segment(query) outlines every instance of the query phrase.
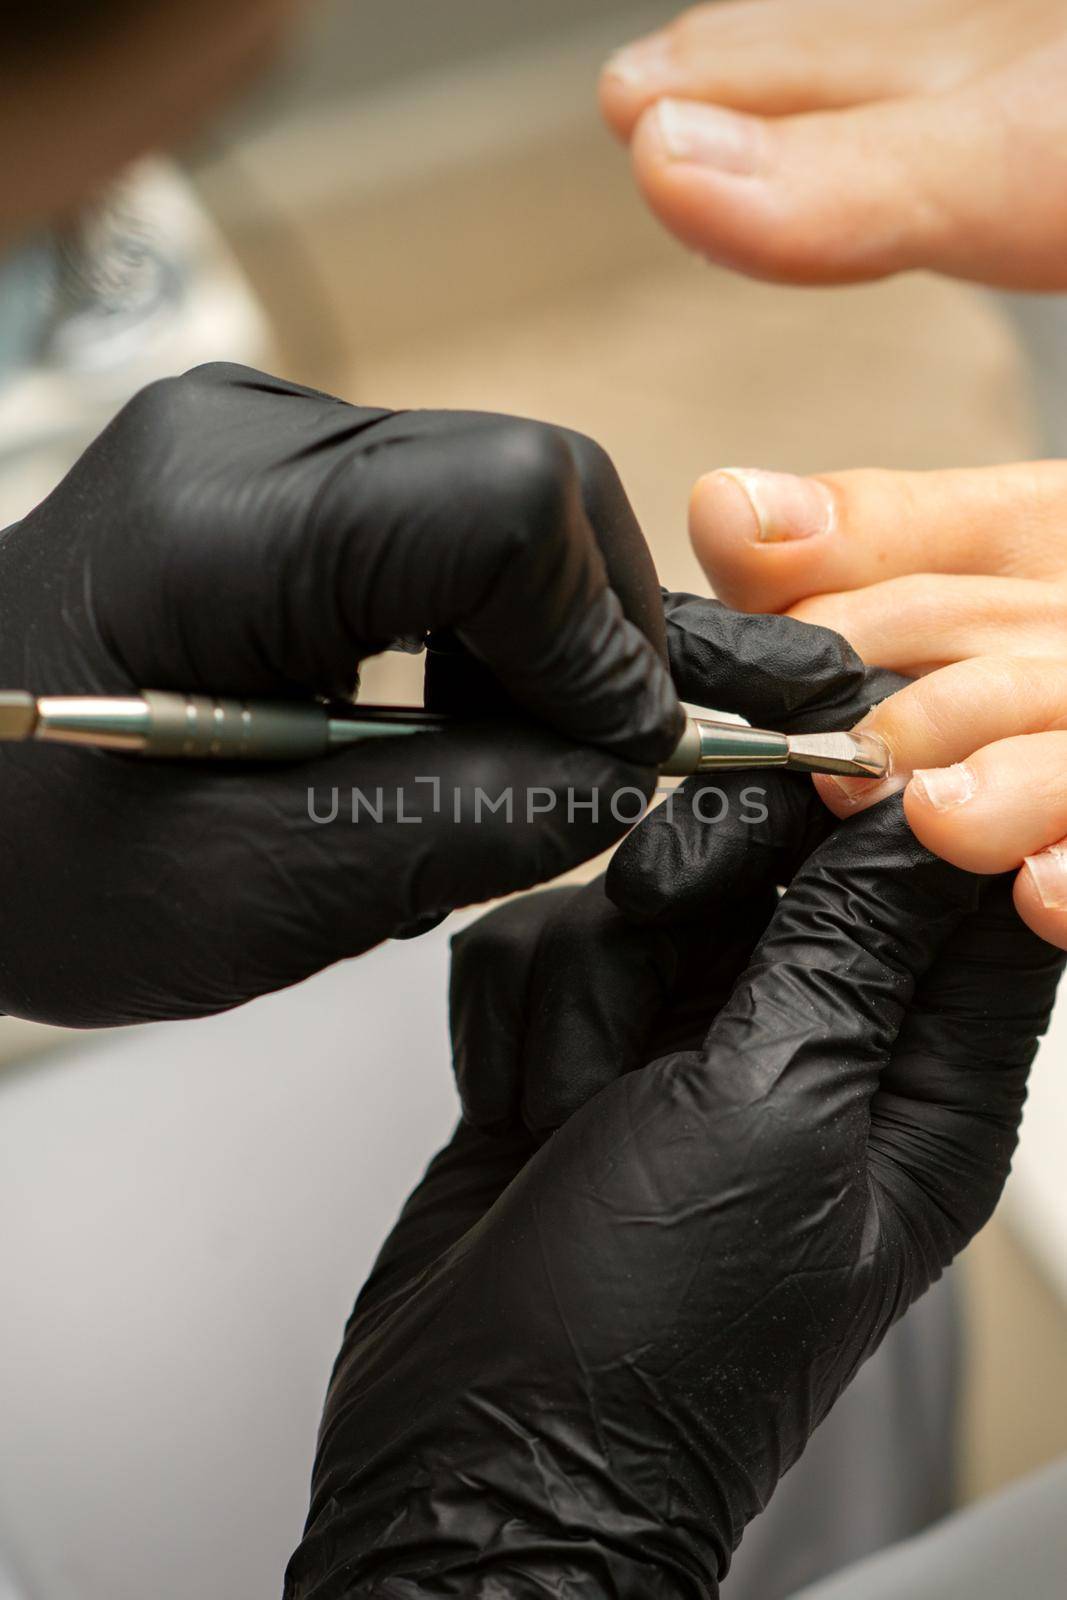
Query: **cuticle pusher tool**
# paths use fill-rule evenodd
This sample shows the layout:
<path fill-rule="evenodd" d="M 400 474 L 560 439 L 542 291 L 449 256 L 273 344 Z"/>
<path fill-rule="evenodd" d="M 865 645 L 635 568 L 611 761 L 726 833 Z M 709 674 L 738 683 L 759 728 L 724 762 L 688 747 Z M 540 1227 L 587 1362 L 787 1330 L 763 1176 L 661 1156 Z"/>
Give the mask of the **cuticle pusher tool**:
<path fill-rule="evenodd" d="M 148 691 L 121 697 L 36 696 L 24 691 L 0 691 L 0 742 L 31 741 L 90 747 L 167 759 L 251 761 L 295 761 L 312 759 L 358 741 L 426 734 L 447 728 L 453 720 L 419 709 L 318 701 L 293 702 Z M 788 735 L 691 715 L 674 753 L 659 769 L 663 776 L 681 777 L 704 772 L 774 768 L 866 778 L 886 778 L 891 772 L 890 751 L 881 739 L 865 733 L 835 732 Z"/>

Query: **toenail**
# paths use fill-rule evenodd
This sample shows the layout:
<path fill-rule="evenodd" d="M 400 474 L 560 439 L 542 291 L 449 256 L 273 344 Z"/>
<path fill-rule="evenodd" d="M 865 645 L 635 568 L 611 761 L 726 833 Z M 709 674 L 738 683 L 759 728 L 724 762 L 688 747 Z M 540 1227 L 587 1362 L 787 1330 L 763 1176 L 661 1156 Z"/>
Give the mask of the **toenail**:
<path fill-rule="evenodd" d="M 751 536 L 754 542 L 769 543 L 797 540 L 831 532 L 835 523 L 835 501 L 829 488 L 818 480 L 782 473 L 745 468 L 725 468 L 716 475 L 730 479 L 743 492 L 750 505 L 754 520 Z"/>
<path fill-rule="evenodd" d="M 978 782 L 975 772 L 966 762 L 944 768 L 915 770 L 912 780 L 921 794 L 935 810 L 944 811 L 955 809 L 971 800 L 977 792 Z"/>
<path fill-rule="evenodd" d="M 1061 844 L 1026 858 L 1025 864 L 1040 901 L 1046 909 L 1055 910 L 1067 909 L 1067 849 Z"/>
<path fill-rule="evenodd" d="M 674 53 L 668 39 L 661 35 L 655 35 L 620 50 L 610 57 L 604 66 L 605 73 L 630 86 L 639 88 L 661 82 L 673 65 Z"/>
<path fill-rule="evenodd" d="M 659 101 L 653 112 L 663 153 L 668 161 L 701 165 L 736 175 L 751 175 L 757 170 L 762 144 L 763 129 L 757 119 L 727 111 L 721 108 L 666 97 Z"/>

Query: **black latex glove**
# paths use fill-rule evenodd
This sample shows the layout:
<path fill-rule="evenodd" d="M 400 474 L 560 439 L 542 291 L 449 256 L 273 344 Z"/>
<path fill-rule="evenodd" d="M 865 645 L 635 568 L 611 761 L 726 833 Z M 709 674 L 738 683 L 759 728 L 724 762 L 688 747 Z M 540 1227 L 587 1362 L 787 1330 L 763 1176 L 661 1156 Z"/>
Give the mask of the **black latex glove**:
<path fill-rule="evenodd" d="M 647 927 L 633 924 L 606 898 L 604 877 L 579 888 L 558 888 L 512 899 L 455 937 L 451 977 L 451 1024 L 456 1082 L 465 1121 L 484 1132 L 505 1135 L 527 1132 L 539 1140 L 557 1128 L 609 1083 L 666 1052 L 698 1045 L 766 931 L 779 900 L 771 883 L 758 890 L 749 871 L 749 887 L 739 898 L 709 897 L 703 924 L 659 921 Z"/>
<path fill-rule="evenodd" d="M 6 933 L 0 965 L 0 1007 L 21 1016 L 80 1026 L 212 1013 L 281 986 L 453 908 L 543 880 L 603 848 L 624 830 L 604 803 L 595 822 L 581 802 L 631 784 L 646 789 L 681 728 L 681 712 L 657 653 L 664 627 L 651 561 L 618 479 L 603 452 L 578 436 L 531 422 L 475 414 L 399 413 L 362 409 L 245 369 L 217 366 L 144 390 L 97 440 L 46 503 L 0 538 L 0 685 L 46 693 L 117 694 L 148 687 L 260 696 L 345 693 L 355 685 L 360 660 L 396 640 L 448 629 L 462 653 L 440 672 L 437 702 L 463 709 L 457 661 L 484 663 L 531 721 L 360 746 L 307 766 L 255 770 L 145 762 L 96 752 L 9 746 L 0 749 L 4 817 L 0 862 Z M 344 820 L 354 785 L 384 810 L 382 822 Z M 514 814 L 474 810 L 479 787 L 492 799 L 514 790 Z M 332 791 L 340 790 L 340 820 L 326 827 L 311 818 L 330 814 Z"/>
<path fill-rule="evenodd" d="M 326 1405 L 306 1535 L 287 1572 L 288 1600 L 432 1596 L 487 1600 L 583 1595 L 625 1600 L 713 1598 L 741 1534 L 863 1360 L 991 1213 L 1009 1167 L 1036 1038 L 1047 1022 L 1061 960 L 1018 922 L 1003 882 L 984 887 L 917 846 L 895 798 L 835 830 L 800 870 L 747 970 L 697 1048 L 663 1054 L 608 1085 L 539 1149 L 524 1131 L 494 1136 L 464 1124 L 408 1204 L 352 1316 Z M 457 986 L 493 987 L 502 1019 L 526 1015 L 531 949 L 509 910 L 463 936 Z M 712 966 L 675 995 L 683 1032 L 720 1005 L 724 975 Z M 583 970 L 591 987 L 615 957 L 592 940 Z M 546 903 L 536 896 L 523 913 L 539 919 Z"/>
<path fill-rule="evenodd" d="M 695 775 L 680 786 L 671 804 L 657 809 L 624 843 L 612 861 L 607 880 L 607 896 L 634 921 L 676 924 L 705 920 L 710 906 L 732 903 L 770 883 L 786 886 L 799 864 L 836 824 L 807 776 L 783 772 Z M 778 616 L 749 616 L 729 610 L 717 602 L 685 594 L 663 594 L 671 672 L 682 700 L 743 716 L 753 724 L 791 733 L 849 730 L 874 706 L 904 686 L 907 680 L 882 668 L 867 668 L 843 638 L 828 630 Z M 763 790 L 766 822 L 754 827 L 741 795 L 750 788 Z M 723 803 L 713 792 L 701 802 L 700 793 L 717 790 L 727 797 Z"/>
<path fill-rule="evenodd" d="M 694 776 L 624 841 L 613 858 L 606 880 L 558 897 L 537 896 L 504 908 L 460 937 L 453 972 L 453 1033 L 457 1082 L 465 1119 L 487 1132 L 523 1127 L 540 1137 L 561 1124 L 601 1088 L 661 1051 L 698 1041 L 713 1017 L 699 979 L 709 962 L 732 958 L 737 975 L 777 906 L 777 894 L 836 824 L 806 775 L 753 771 Z M 684 699 L 743 715 L 756 724 L 792 731 L 848 728 L 905 681 L 864 664 L 837 634 L 786 618 L 747 616 L 695 596 L 664 595 L 672 669 Z M 510 978 L 516 962 L 525 974 L 520 990 Z"/>

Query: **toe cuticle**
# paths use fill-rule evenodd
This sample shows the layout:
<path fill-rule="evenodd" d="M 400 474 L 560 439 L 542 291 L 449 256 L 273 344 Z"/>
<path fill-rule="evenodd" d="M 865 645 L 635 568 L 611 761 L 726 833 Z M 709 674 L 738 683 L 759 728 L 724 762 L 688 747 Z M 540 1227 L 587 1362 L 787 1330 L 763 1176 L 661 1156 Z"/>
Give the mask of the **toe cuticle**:
<path fill-rule="evenodd" d="M 948 767 L 936 769 L 919 769 L 912 774 L 912 781 L 920 794 L 935 811 L 944 812 L 956 809 L 968 803 L 977 794 L 978 780 L 973 768 L 967 763 L 958 763 Z"/>
<path fill-rule="evenodd" d="M 1056 846 L 1026 858 L 1024 863 L 1039 899 L 1047 910 L 1067 910 L 1067 850 L 1062 846 Z"/>
<path fill-rule="evenodd" d="M 818 480 L 763 469 L 728 467 L 719 470 L 717 476 L 727 478 L 740 489 L 749 503 L 754 521 L 752 540 L 762 544 L 794 542 L 832 532 L 836 521 L 835 502 L 830 489 Z"/>

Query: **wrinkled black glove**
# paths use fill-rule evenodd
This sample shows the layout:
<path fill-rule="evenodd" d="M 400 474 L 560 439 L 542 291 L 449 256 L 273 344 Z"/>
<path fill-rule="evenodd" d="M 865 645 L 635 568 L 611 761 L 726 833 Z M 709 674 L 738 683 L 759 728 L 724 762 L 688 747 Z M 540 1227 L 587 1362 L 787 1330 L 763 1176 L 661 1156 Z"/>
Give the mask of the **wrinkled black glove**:
<path fill-rule="evenodd" d="M 604 803 L 596 820 L 582 802 L 625 786 L 651 787 L 653 766 L 674 746 L 682 715 L 658 654 L 664 627 L 651 560 L 618 479 L 604 453 L 581 437 L 535 423 L 476 414 L 400 413 L 361 409 L 246 369 L 215 366 L 151 387 L 129 404 L 43 505 L 0 538 L 0 685 L 43 693 L 120 694 L 147 687 L 261 696 L 349 693 L 361 660 L 399 639 L 446 633 L 434 680 L 434 704 L 468 713 L 471 667 L 494 673 L 513 716 L 506 728 L 468 723 L 444 734 L 363 745 L 309 765 L 255 770 L 146 762 L 97 752 L 5 746 L 0 751 L 4 805 L 0 874 L 7 929 L 0 965 L 0 1009 L 30 1018 L 86 1026 L 210 1013 L 287 984 L 448 910 L 545 879 L 604 848 L 624 830 Z M 492 801 L 513 790 L 513 814 L 480 803 L 479 788 Z M 371 801 L 351 824 L 353 786 Z"/>
<path fill-rule="evenodd" d="M 664 1050 L 698 1042 L 713 1016 L 701 995 L 700 972 L 730 951 L 738 975 L 777 906 L 777 894 L 837 824 L 806 776 L 784 771 L 701 774 L 688 779 L 618 847 L 605 879 L 552 901 L 540 895 L 504 908 L 465 938 L 477 947 L 476 961 L 461 955 L 453 972 L 452 1016 L 457 1084 L 465 1119 L 487 1132 L 523 1127 L 541 1137 L 560 1125 L 606 1084 Z M 838 634 L 788 619 L 746 615 L 694 595 L 663 595 L 672 673 L 684 699 L 786 732 L 847 729 L 906 681 L 881 669 L 869 669 Z M 525 972 L 521 1007 L 506 972 L 521 958 Z"/>
<path fill-rule="evenodd" d="M 607 894 L 633 921 L 676 924 L 703 920 L 709 907 L 772 883 L 785 886 L 801 863 L 836 824 L 806 775 L 772 772 L 698 775 L 682 783 L 670 805 L 656 809 L 619 849 L 608 872 Z M 671 672 L 682 700 L 741 715 L 754 725 L 791 733 L 846 730 L 909 681 L 883 668 L 867 668 L 843 638 L 827 629 L 776 616 L 747 616 L 697 596 L 663 593 Z M 767 820 L 754 828 L 742 796 L 751 787 L 762 791 Z"/>
<path fill-rule="evenodd" d="M 700 1048 L 660 1057 L 608 1086 L 536 1153 L 527 1135 L 491 1136 L 464 1125 L 408 1205 L 351 1320 L 324 1416 L 307 1534 L 290 1567 L 286 1593 L 295 1600 L 367 1596 L 714 1596 L 741 1534 L 862 1361 L 990 1214 L 1008 1169 L 1035 1039 L 1046 1023 L 1060 961 L 1019 924 L 1003 893 L 979 911 L 977 886 L 909 841 L 896 800 L 836 832 L 802 870 L 751 965 Z"/>
<path fill-rule="evenodd" d="M 705 921 L 635 925 L 611 903 L 602 877 L 584 886 L 551 889 L 511 900 L 455 937 L 451 979 L 451 1025 L 456 1083 L 465 1122 L 481 1131 L 504 1136 L 526 1133 L 541 1141 L 616 1079 L 668 1052 L 698 1046 L 767 929 L 779 901 L 774 887 L 752 883 L 742 896 L 708 898 Z M 749 863 L 748 876 L 754 879 L 757 863 Z"/>
<path fill-rule="evenodd" d="M 655 949 L 643 975 L 599 891 L 534 897 L 486 918 L 457 941 L 453 1006 L 465 1102 L 494 1133 L 464 1123 L 409 1202 L 355 1308 L 331 1385 L 319 1443 L 307 1533 L 287 1572 L 287 1600 L 461 1595 L 476 1600 L 531 1596 L 714 1597 L 740 1536 L 864 1358 L 989 1216 L 1007 1173 L 1036 1040 L 1046 1025 L 1062 961 L 1015 918 L 1004 883 L 986 887 L 919 848 L 895 798 L 833 831 L 802 865 L 746 971 L 733 983 L 748 933 L 736 908 L 661 959 Z M 667 1000 L 642 1064 L 621 1060 L 618 1075 L 540 1147 L 523 1125 L 537 1054 L 501 1077 L 502 1051 L 486 1051 L 488 1090 L 479 1098 L 477 1041 L 539 1027 L 543 1051 L 560 1051 L 579 1076 L 599 1048 L 597 1010 L 627 1058 L 633 1052 L 626 986 Z M 743 916 L 768 906 L 766 864 L 802 856 L 808 811 L 800 805 L 775 836 L 724 857 L 737 882 L 763 883 Z M 804 665 L 793 628 L 756 625 L 760 670 L 790 691 Z M 531 985 L 544 928 L 577 908 L 585 929 L 552 968 L 561 987 Z M 566 985 L 587 991 L 593 1026 L 553 1025 Z M 841 682 L 827 670 L 822 689 L 832 698 Z M 661 940 L 663 923 L 637 932 Z"/>

